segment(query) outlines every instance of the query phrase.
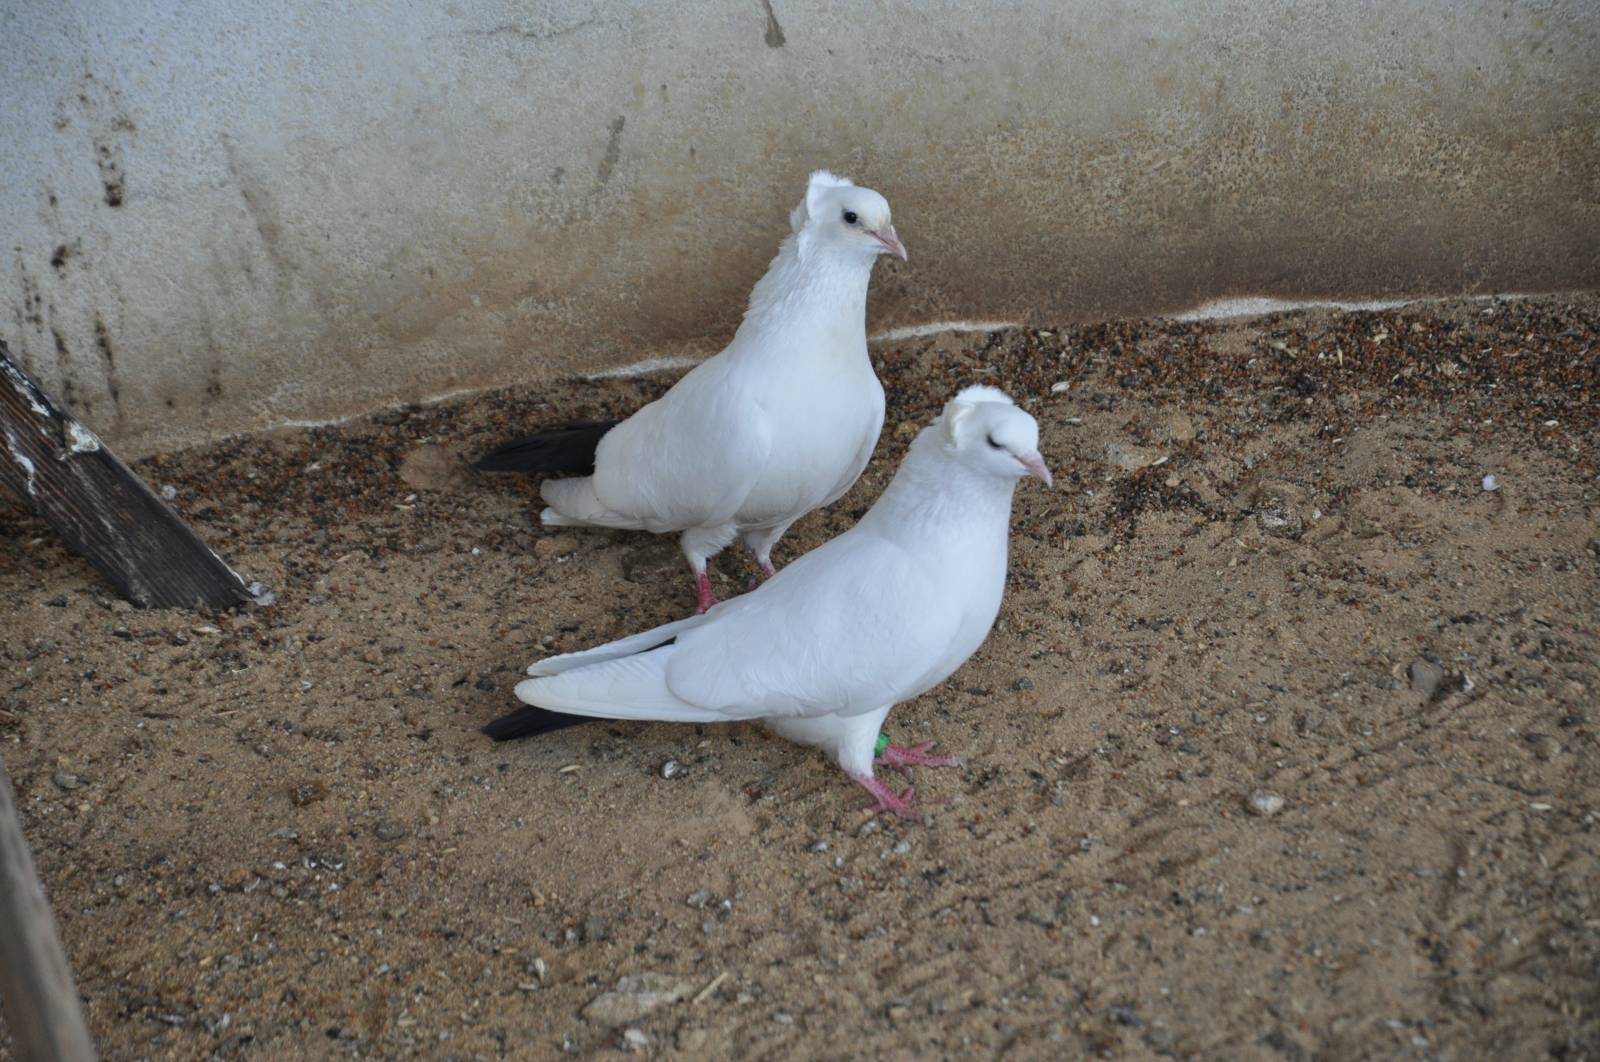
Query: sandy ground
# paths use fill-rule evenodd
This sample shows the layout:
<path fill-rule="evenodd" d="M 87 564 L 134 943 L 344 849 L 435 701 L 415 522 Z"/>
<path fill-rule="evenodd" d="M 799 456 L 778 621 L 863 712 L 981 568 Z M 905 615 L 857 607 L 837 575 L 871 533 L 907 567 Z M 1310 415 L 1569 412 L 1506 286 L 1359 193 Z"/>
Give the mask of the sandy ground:
<path fill-rule="evenodd" d="M 687 613 L 691 590 L 671 544 L 637 534 L 546 534 L 535 525 L 531 483 L 472 477 L 457 461 L 523 428 L 628 410 L 668 385 L 666 377 L 505 391 L 459 403 L 158 457 L 139 465 L 220 552 L 278 592 L 277 604 L 221 615 L 131 611 L 20 506 L 0 504 L 0 740 L 98 1039 L 107 1058 L 535 1057 L 637 1050 L 667 1057 L 1600 1057 L 1600 663 L 1599 300 L 1587 296 L 1191 324 L 1132 322 L 914 340 L 876 350 L 891 406 L 877 460 L 841 505 L 803 520 L 780 548 L 780 563 L 846 528 L 880 491 L 914 431 L 963 383 L 1000 384 L 1039 416 L 1058 488 L 1018 490 L 1009 593 L 994 635 L 948 683 L 889 717 L 897 741 L 936 740 L 967 763 L 915 779 L 932 804 L 923 822 L 874 815 L 863 793 L 820 757 L 749 727 L 594 724 L 530 742 L 493 746 L 475 728 L 508 708 L 520 668 L 544 652 L 576 649 Z M 724 594 L 744 588 L 746 562 L 731 553 L 717 575 Z"/>

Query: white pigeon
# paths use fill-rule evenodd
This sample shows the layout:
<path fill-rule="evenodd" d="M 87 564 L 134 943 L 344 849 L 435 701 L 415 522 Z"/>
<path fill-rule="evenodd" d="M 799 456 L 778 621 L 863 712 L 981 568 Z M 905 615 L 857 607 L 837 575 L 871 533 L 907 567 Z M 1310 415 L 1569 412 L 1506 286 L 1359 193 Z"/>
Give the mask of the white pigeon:
<path fill-rule="evenodd" d="M 951 675 L 985 640 L 998 612 L 1005 583 L 1011 502 L 1017 480 L 1030 474 L 1051 485 L 1050 472 L 1038 450 L 1038 424 L 1002 392 L 981 384 L 962 390 L 918 437 L 883 495 L 853 528 L 794 561 L 754 592 L 718 605 L 705 613 L 582 652 L 552 657 L 532 665 L 515 694 L 529 705 L 490 724 L 485 731 L 498 740 L 542 733 L 579 722 L 571 716 L 701 723 L 760 720 L 781 736 L 824 749 L 886 809 L 908 815 L 913 809 L 913 790 L 897 795 L 872 773 L 880 730 L 892 705 L 919 695 Z M 932 742 L 909 749 L 888 745 L 876 761 L 899 769 L 955 763 L 954 759 L 928 755 Z"/>
<path fill-rule="evenodd" d="M 706 571 L 707 561 L 740 536 L 767 577 L 773 574 L 770 551 L 796 519 L 843 496 L 869 461 L 884 419 L 884 394 L 868 357 L 864 317 L 868 284 L 876 258 L 887 253 L 907 258 L 883 196 L 824 170 L 810 175 L 805 199 L 790 215 L 792 231 L 752 293 L 744 318 L 729 346 L 685 375 L 667 393 L 620 423 L 585 423 L 558 428 L 502 447 L 476 463 L 486 471 L 585 472 L 580 476 L 543 482 L 545 525 L 616 528 L 681 533 L 680 542 L 695 579 L 699 613 L 716 603 Z"/>

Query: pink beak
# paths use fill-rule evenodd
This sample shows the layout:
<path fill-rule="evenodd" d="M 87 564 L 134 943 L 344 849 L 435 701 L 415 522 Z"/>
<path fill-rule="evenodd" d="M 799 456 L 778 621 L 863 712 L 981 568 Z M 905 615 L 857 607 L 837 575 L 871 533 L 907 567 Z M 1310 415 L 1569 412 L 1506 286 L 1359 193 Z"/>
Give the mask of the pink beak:
<path fill-rule="evenodd" d="M 1033 476 L 1044 482 L 1047 487 L 1053 487 L 1053 477 L 1042 456 L 1037 450 L 1017 456 L 1018 462 L 1027 470 L 1028 474 Z"/>
<path fill-rule="evenodd" d="M 903 261 L 907 260 L 907 253 L 903 245 L 900 241 L 892 225 L 888 225 L 871 233 L 883 246 L 888 252 L 897 256 Z"/>

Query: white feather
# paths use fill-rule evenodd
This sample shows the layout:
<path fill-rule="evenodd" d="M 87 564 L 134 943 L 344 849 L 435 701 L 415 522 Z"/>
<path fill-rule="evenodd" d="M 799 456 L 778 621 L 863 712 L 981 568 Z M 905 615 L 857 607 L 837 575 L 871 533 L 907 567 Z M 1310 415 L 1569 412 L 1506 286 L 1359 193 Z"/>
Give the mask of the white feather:
<path fill-rule="evenodd" d="M 584 651 L 549 657 L 529 666 L 527 674 L 534 677 L 553 675 L 579 667 L 621 658 L 655 648 L 674 638 L 679 632 L 705 622 L 705 615 L 697 615 L 676 621 Z"/>
<path fill-rule="evenodd" d="M 673 645 L 655 650 L 546 677 L 525 679 L 515 687 L 516 696 L 529 703 L 563 713 L 615 719 L 636 719 L 678 722 L 722 722 L 726 718 L 714 711 L 685 702 L 673 695 L 664 679 L 666 662 L 677 649 Z"/>

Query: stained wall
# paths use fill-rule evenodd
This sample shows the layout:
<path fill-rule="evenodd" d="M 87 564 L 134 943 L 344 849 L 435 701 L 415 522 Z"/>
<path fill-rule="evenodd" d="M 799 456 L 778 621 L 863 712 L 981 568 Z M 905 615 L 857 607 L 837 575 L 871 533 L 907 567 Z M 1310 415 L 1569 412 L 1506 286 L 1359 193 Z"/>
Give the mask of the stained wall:
<path fill-rule="evenodd" d="M 874 329 L 955 316 L 1050 321 L 1172 311 L 1223 295 L 1360 296 L 1600 287 L 1600 7 L 1591 0 L 1503 3 L 1236 0 L 1021 3 L 765 0 L 726 4 L 199 0 L 185 4 L 14 1 L 0 8 L 0 231 L 0 339 L 103 434 L 135 453 L 256 427 L 330 417 L 460 389 L 545 378 L 714 346 L 733 330 L 746 292 L 774 251 L 809 169 L 827 165 L 887 194 L 911 261 L 880 264 L 870 312 Z"/>

